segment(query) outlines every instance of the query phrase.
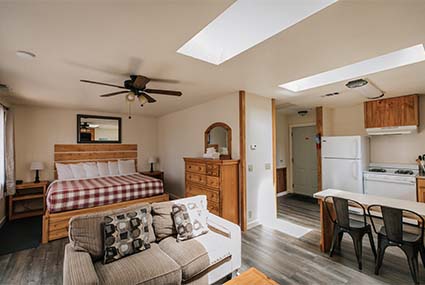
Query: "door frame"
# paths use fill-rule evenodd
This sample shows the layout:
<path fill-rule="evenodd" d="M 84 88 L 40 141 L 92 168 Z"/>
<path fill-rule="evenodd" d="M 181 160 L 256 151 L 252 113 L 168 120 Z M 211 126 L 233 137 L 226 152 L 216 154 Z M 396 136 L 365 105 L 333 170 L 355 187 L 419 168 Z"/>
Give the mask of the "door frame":
<path fill-rule="evenodd" d="M 293 128 L 302 127 L 309 127 L 316 126 L 316 123 L 312 123 L 293 124 L 288 126 L 289 136 L 289 163 L 290 167 L 289 172 L 289 176 L 291 179 L 290 183 L 288 183 L 286 184 L 288 185 L 290 184 L 290 187 L 292 192 L 290 193 L 294 193 L 293 186 L 294 177 L 293 176 L 293 156 L 292 141 L 293 137 L 292 134 L 292 130 Z M 317 148 L 316 151 L 317 153 Z"/>

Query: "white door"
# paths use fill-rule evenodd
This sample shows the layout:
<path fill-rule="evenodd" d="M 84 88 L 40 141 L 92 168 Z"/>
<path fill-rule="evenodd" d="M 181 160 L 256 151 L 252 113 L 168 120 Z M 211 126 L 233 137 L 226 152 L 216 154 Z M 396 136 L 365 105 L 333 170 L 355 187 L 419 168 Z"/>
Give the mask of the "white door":
<path fill-rule="evenodd" d="M 361 158 L 361 136 L 336 136 L 334 137 L 322 137 L 322 157 L 327 158 L 336 158 L 357 159 Z"/>
<path fill-rule="evenodd" d="M 296 127 L 292 128 L 292 156 L 293 162 L 292 166 L 293 180 L 293 189 L 294 193 L 312 196 L 317 190 L 317 159 L 315 138 L 316 132 L 316 126 L 306 126 L 304 127 Z"/>
<path fill-rule="evenodd" d="M 336 159 L 322 158 L 322 186 L 323 190 L 330 189 L 334 189 L 352 192 L 357 193 L 363 193 L 363 184 L 361 162 L 360 160 Z"/>

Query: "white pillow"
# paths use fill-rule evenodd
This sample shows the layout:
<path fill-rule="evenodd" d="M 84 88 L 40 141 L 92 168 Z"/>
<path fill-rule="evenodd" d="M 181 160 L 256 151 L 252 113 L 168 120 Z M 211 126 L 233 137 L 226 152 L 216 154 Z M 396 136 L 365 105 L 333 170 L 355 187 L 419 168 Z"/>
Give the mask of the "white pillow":
<path fill-rule="evenodd" d="M 135 165 L 135 161 L 133 160 L 119 160 L 118 162 L 119 172 L 121 175 L 126 174 L 131 174 L 136 172 Z"/>
<path fill-rule="evenodd" d="M 78 179 L 82 178 L 86 178 L 87 176 L 83 166 L 83 163 L 79 163 L 75 164 L 70 164 L 72 173 L 74 178 Z"/>
<path fill-rule="evenodd" d="M 99 176 L 107 176 L 109 175 L 109 171 L 108 164 L 107 162 L 97 162 L 97 166 L 99 174 Z"/>
<path fill-rule="evenodd" d="M 118 162 L 116 161 L 109 161 L 108 163 L 109 175 L 119 175 L 119 173 Z"/>
<path fill-rule="evenodd" d="M 86 177 L 89 178 L 98 177 L 99 175 L 98 167 L 96 163 L 94 162 L 89 162 L 87 163 L 83 163 L 83 167 L 86 174 Z"/>
<path fill-rule="evenodd" d="M 70 179 L 74 178 L 71 168 L 69 164 L 66 164 L 56 163 L 56 167 L 58 176 L 58 180 Z"/>

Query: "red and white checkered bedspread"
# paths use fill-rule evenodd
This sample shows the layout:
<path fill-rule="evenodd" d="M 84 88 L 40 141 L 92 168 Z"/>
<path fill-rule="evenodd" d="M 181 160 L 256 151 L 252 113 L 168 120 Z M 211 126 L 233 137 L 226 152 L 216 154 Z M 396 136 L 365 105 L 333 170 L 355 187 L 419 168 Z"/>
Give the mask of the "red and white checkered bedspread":
<path fill-rule="evenodd" d="M 93 207 L 142 198 L 158 195 L 164 193 L 163 184 L 161 180 L 135 173 L 127 175 L 99 177 L 86 179 L 70 180 L 56 181 L 49 185 L 47 196 L 47 209 L 52 213 Z"/>

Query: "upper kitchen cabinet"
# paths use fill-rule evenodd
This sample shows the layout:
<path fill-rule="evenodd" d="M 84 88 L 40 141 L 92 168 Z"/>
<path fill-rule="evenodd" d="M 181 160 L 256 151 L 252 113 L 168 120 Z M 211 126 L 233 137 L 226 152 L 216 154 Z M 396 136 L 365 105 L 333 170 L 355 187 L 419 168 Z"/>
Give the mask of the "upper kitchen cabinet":
<path fill-rule="evenodd" d="M 380 128 L 384 127 L 407 126 L 419 126 L 419 112 L 418 95 L 410 95 L 367 102 L 364 103 L 364 110 L 365 128 Z"/>

